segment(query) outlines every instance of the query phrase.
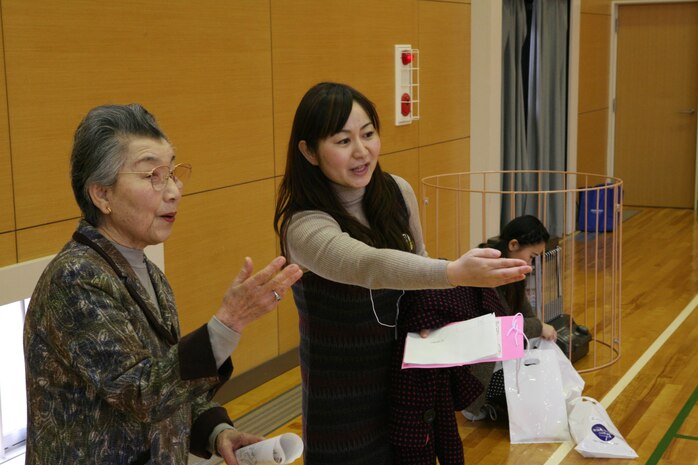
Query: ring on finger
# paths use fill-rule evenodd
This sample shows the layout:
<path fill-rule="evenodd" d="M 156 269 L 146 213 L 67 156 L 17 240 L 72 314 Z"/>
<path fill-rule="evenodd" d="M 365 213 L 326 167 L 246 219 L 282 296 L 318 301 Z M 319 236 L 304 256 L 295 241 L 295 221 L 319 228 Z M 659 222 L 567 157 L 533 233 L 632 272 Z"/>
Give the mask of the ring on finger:
<path fill-rule="evenodd" d="M 272 290 L 274 297 L 277 302 L 281 301 L 282 297 L 281 296 L 276 290 Z"/>

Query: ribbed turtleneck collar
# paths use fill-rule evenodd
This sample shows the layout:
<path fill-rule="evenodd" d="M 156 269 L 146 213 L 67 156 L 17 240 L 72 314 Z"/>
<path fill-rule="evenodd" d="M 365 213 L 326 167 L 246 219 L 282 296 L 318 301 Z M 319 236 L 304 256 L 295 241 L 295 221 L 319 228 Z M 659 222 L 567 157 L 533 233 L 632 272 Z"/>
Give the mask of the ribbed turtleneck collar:
<path fill-rule="evenodd" d="M 340 201 L 349 214 L 353 215 L 357 220 L 366 226 L 368 226 L 368 221 L 364 212 L 362 202 L 365 191 L 365 187 L 357 188 L 343 186 L 333 183 L 332 186 L 338 196 Z"/>
<path fill-rule="evenodd" d="M 350 187 L 344 186 L 338 184 L 332 183 L 332 187 L 338 196 L 344 207 L 348 210 L 352 210 L 351 206 L 352 207 L 360 203 L 363 197 L 365 191 L 365 187 L 359 188 Z"/>

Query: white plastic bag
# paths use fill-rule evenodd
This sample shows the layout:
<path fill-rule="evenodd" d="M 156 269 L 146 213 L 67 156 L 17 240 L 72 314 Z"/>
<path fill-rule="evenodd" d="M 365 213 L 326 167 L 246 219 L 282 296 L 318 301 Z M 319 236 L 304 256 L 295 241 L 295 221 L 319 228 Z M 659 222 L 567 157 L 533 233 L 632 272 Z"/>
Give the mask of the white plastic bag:
<path fill-rule="evenodd" d="M 606 458 L 623 458 L 630 459 L 638 457 L 637 453 L 630 447 L 614 425 L 603 406 L 593 398 L 583 396 L 572 401 L 569 417 L 570 432 L 577 446 L 575 448 L 583 457 Z"/>
<path fill-rule="evenodd" d="M 585 383 L 566 355 L 555 342 L 539 338 L 532 338 L 530 341 L 532 347 L 544 350 L 549 350 L 554 352 L 560 370 L 563 392 L 567 407 L 568 414 L 571 408 L 570 402 L 574 399 L 579 398 L 582 394 Z"/>
<path fill-rule="evenodd" d="M 562 442 L 570 440 L 567 412 L 559 367 L 554 350 L 526 350 L 523 358 L 503 361 L 504 379 L 509 421 L 510 440 L 511 444 Z"/>

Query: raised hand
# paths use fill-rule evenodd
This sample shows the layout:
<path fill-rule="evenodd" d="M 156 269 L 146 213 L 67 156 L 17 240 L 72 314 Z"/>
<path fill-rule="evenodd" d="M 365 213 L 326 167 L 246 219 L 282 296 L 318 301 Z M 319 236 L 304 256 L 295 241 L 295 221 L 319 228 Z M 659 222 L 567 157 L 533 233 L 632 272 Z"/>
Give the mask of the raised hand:
<path fill-rule="evenodd" d="M 259 272 L 253 274 L 253 266 L 251 258 L 246 256 L 242 269 L 224 295 L 221 306 L 215 315 L 223 324 L 240 333 L 246 325 L 274 309 L 293 283 L 302 276 L 302 271 L 295 263 L 284 268 L 285 257 L 277 257 Z"/>

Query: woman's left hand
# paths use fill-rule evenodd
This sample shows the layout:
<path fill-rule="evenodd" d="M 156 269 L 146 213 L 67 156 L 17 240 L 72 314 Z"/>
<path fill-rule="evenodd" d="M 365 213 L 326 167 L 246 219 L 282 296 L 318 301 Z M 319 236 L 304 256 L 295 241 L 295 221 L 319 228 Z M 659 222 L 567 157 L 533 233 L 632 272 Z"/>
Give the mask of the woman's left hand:
<path fill-rule="evenodd" d="M 235 456 L 235 451 L 244 446 L 258 442 L 264 439 L 263 437 L 253 435 L 241 432 L 234 429 L 224 429 L 216 438 L 215 443 L 217 454 L 222 457 L 227 465 L 239 465 L 239 464 Z"/>
<path fill-rule="evenodd" d="M 236 332 L 241 333 L 243 328 L 248 324 L 274 309 L 293 283 L 302 276 L 302 272 L 298 265 L 292 264 L 284 267 L 285 257 L 279 256 L 258 272 L 253 274 L 253 264 L 250 258 L 246 257 L 243 266 L 238 275 L 225 293 L 221 306 L 215 316 L 224 324 Z"/>
<path fill-rule="evenodd" d="M 487 248 L 474 248 L 462 255 L 457 259 L 448 263 L 446 271 L 448 281 L 455 286 L 488 287 L 496 287 L 525 279 L 527 273 L 531 273 L 531 266 L 521 259 L 507 258 L 501 258 L 501 252 L 495 249 Z"/>

